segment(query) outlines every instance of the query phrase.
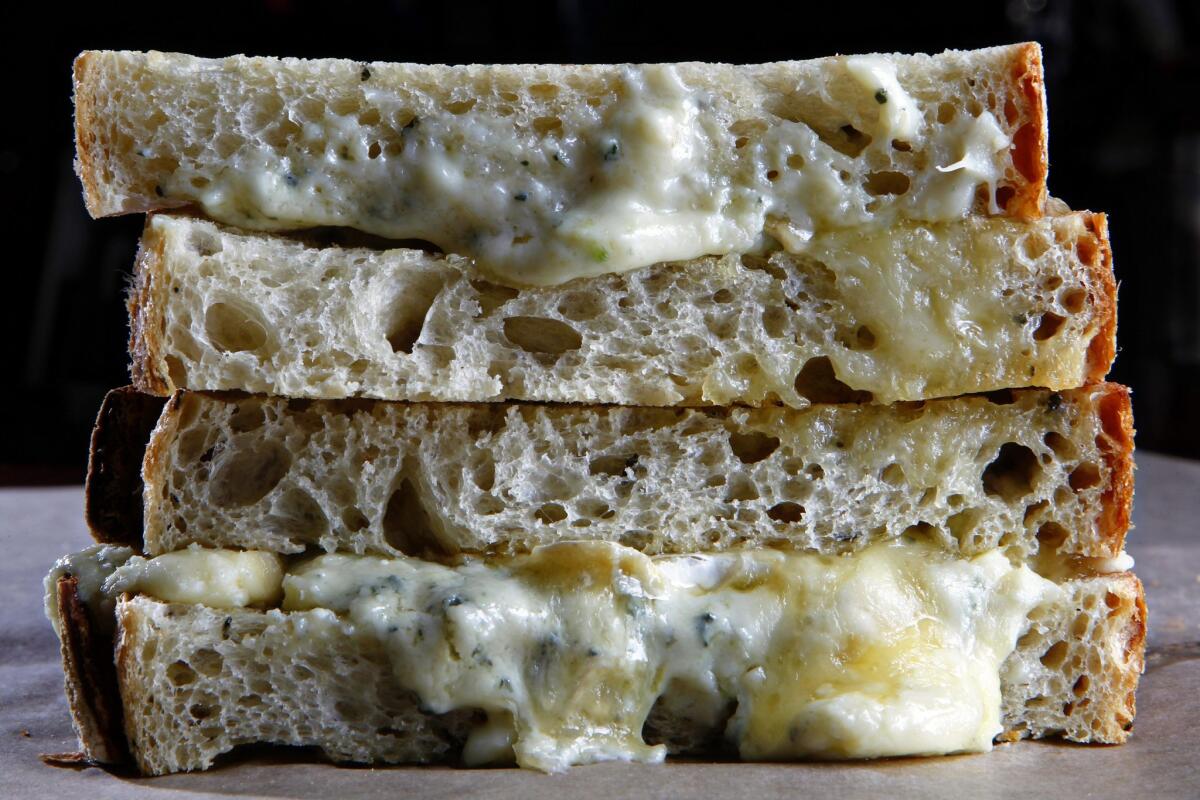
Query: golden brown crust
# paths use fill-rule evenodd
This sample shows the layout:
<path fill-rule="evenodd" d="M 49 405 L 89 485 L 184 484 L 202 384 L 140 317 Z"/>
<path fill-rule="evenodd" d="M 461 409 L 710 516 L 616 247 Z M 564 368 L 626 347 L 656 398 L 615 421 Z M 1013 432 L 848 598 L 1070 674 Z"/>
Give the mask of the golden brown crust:
<path fill-rule="evenodd" d="M 94 538 L 99 542 L 126 545 L 140 551 L 142 547 L 143 509 L 141 467 L 146 446 L 164 406 L 164 399 L 140 393 L 132 386 L 111 390 L 105 397 L 93 427 L 85 491 L 85 519 Z"/>
<path fill-rule="evenodd" d="M 98 126 L 95 113 L 94 91 L 91 68 L 95 58 L 95 53 L 85 51 L 76 58 L 73 65 L 74 103 L 75 110 L 74 125 L 76 151 L 75 170 L 82 184 L 86 208 L 93 219 L 103 215 L 102 197 L 98 179 L 97 154 Z"/>
<path fill-rule="evenodd" d="M 134 280 L 126 299 L 130 331 L 129 347 L 131 381 L 140 391 L 161 396 L 168 396 L 172 389 L 167 380 L 168 372 L 161 367 L 164 360 L 162 342 L 165 328 L 164 305 L 157 297 L 166 241 L 151 224 L 152 216 L 147 219 L 140 242 L 134 270 Z"/>
<path fill-rule="evenodd" d="M 1102 430 L 1096 442 L 1110 470 L 1110 482 L 1101 499 L 1101 513 L 1097 525 L 1100 541 L 1105 542 L 1113 557 L 1121 552 L 1129 526 L 1134 492 L 1134 431 L 1129 389 L 1119 384 L 1107 383 L 1101 386 L 1097 404 Z"/>
<path fill-rule="evenodd" d="M 78 580 L 70 575 L 59 578 L 56 588 L 56 601 L 65 679 L 65 691 L 83 754 L 92 763 L 119 764 L 129 761 L 129 752 L 124 732 L 123 708 L 114 665 L 111 636 L 98 629 L 78 593 Z"/>
<path fill-rule="evenodd" d="M 1092 290 L 1091 303 L 1100 326 L 1088 347 L 1087 382 L 1102 381 L 1110 369 L 1116 353 L 1117 299 L 1117 286 L 1113 272 L 1111 244 L 1109 239 L 1107 217 L 1102 213 L 1086 213 L 1083 219 L 1090 235 L 1079 239 L 1076 245 L 1078 258 L 1088 271 Z"/>
<path fill-rule="evenodd" d="M 1012 77 L 1020 97 L 1024 98 L 1027 121 L 1014 133 L 1011 156 L 1016 170 L 1026 183 L 1018 189 L 1005 206 L 1006 212 L 1012 216 L 1028 220 L 1040 218 L 1044 213 L 1047 192 L 1046 181 L 1048 170 L 1048 131 L 1041 50 L 1039 44 L 1031 42 L 1023 44 L 1012 67 Z"/>

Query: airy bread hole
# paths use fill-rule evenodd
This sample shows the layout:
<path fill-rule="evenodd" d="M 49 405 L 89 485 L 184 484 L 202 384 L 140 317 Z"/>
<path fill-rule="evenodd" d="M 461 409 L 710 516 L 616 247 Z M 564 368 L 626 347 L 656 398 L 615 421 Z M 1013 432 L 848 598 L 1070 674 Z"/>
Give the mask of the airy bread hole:
<path fill-rule="evenodd" d="M 353 533 L 366 529 L 370 525 L 370 521 L 357 506 L 350 505 L 341 512 L 341 517 L 342 523 L 346 530 Z"/>
<path fill-rule="evenodd" d="M 463 100 L 449 102 L 445 104 L 444 108 L 452 114 L 459 115 L 467 113 L 476 105 L 477 98 L 468 98 Z"/>
<path fill-rule="evenodd" d="M 1051 449 L 1058 458 L 1066 460 L 1074 457 L 1076 453 L 1075 445 L 1066 437 L 1055 431 L 1049 431 L 1044 435 L 1043 440 L 1046 445 Z"/>
<path fill-rule="evenodd" d="M 796 376 L 794 387 L 797 393 L 812 403 L 868 403 L 872 398 L 871 392 L 855 390 L 837 378 L 832 364 L 828 357 L 820 356 L 808 360 Z"/>
<path fill-rule="evenodd" d="M 1057 551 L 1066 541 L 1069 535 L 1068 530 L 1058 523 L 1051 521 L 1041 525 L 1036 533 L 1036 537 L 1039 543 L 1039 549 L 1048 552 Z"/>
<path fill-rule="evenodd" d="M 223 507 L 243 507 L 261 500 L 278 484 L 287 473 L 291 465 L 291 455 L 279 444 L 270 440 L 260 440 L 238 448 L 230 455 L 221 459 L 210 481 L 209 498 L 214 504 Z"/>
<path fill-rule="evenodd" d="M 584 321 L 593 319 L 601 314 L 604 310 L 604 304 L 601 293 L 594 291 L 589 292 L 571 292 L 565 295 L 559 302 L 557 307 L 559 312 L 566 318 L 576 321 Z"/>
<path fill-rule="evenodd" d="M 538 100 L 548 100 L 552 99 L 558 95 L 560 89 L 557 85 L 546 83 L 539 83 L 528 86 L 527 90 L 532 97 Z"/>
<path fill-rule="evenodd" d="M 852 158 L 857 158 L 861 153 L 872 141 L 872 137 L 858 130 L 849 124 L 844 124 L 835 131 L 829 132 L 818 129 L 816 131 L 821 141 L 837 151 Z"/>
<path fill-rule="evenodd" d="M 1042 469 L 1035 454 L 1026 446 L 1013 442 L 1009 442 L 1002 445 L 995 459 L 985 467 L 981 477 L 985 493 L 989 496 L 997 496 L 1008 502 L 1016 501 L 1031 493 Z"/>
<path fill-rule="evenodd" d="M 960 548 L 966 551 L 973 549 L 973 543 L 971 537 L 982 516 L 982 512 L 975 508 L 967 508 L 949 517 L 946 522 L 947 527 L 951 535 L 958 541 Z"/>
<path fill-rule="evenodd" d="M 517 289 L 493 283 L 480 279 L 474 279 L 469 282 L 478 294 L 477 299 L 481 307 L 481 316 L 485 317 L 489 316 L 499 307 L 517 297 L 520 293 Z"/>
<path fill-rule="evenodd" d="M 797 170 L 802 169 L 805 165 L 805 160 L 803 156 L 799 154 L 793 153 L 788 156 L 786 160 L 786 164 L 789 168 Z"/>
<path fill-rule="evenodd" d="M 1030 122 L 1018 129 L 1013 137 L 1013 145 L 1010 152 L 1013 163 L 1023 178 L 1032 183 L 1037 182 L 1042 172 L 1041 159 L 1040 132 L 1036 123 Z"/>
<path fill-rule="evenodd" d="M 398 287 L 388 315 L 386 338 L 394 353 L 411 354 L 422 332 L 430 309 L 444 285 L 444 276 L 440 274 L 417 273 L 412 275 Z"/>
<path fill-rule="evenodd" d="M 230 429 L 238 433 L 244 433 L 256 430 L 266 423 L 266 415 L 261 398 L 250 398 L 238 403 L 228 421 Z"/>
<path fill-rule="evenodd" d="M 805 512 L 804 506 L 794 502 L 786 501 L 775 504 L 766 511 L 768 517 L 772 520 L 783 523 L 796 523 L 801 521 Z"/>
<path fill-rule="evenodd" d="M 1090 679 L 1088 675 L 1084 674 L 1079 677 L 1075 682 L 1072 688 L 1073 694 L 1077 697 L 1082 697 L 1088 691 L 1090 684 Z"/>
<path fill-rule="evenodd" d="M 595 457 L 589 463 L 589 474 L 594 475 L 604 474 L 616 477 L 624 477 L 638 463 L 638 454 L 612 454 Z"/>
<path fill-rule="evenodd" d="M 188 240 L 188 246 L 195 254 L 201 257 L 209 257 L 222 251 L 223 247 L 220 237 L 208 230 L 197 228 L 191 231 Z"/>
<path fill-rule="evenodd" d="M 1058 641 L 1049 647 L 1040 658 L 1041 663 L 1049 669 L 1057 670 L 1061 668 L 1065 661 L 1068 653 L 1068 644 L 1064 641 Z"/>
<path fill-rule="evenodd" d="M 1083 310 L 1087 299 L 1087 294 L 1086 290 L 1077 287 L 1068 290 L 1063 293 L 1060 299 L 1063 306 L 1070 314 L 1077 314 Z"/>
<path fill-rule="evenodd" d="M 487 492 L 493 488 L 495 481 L 495 466 L 494 459 L 490 452 L 486 450 L 479 450 L 481 461 L 472 471 L 471 476 L 473 482 L 480 491 Z"/>
<path fill-rule="evenodd" d="M 518 316 L 505 318 L 503 324 L 504 335 L 514 345 L 528 352 L 558 355 L 568 351 L 579 349 L 582 344 L 582 336 L 573 328 L 564 322 L 550 318 L 540 317 Z"/>
<path fill-rule="evenodd" d="M 306 491 L 293 487 L 283 492 L 275 502 L 268 523 L 269 527 L 293 539 L 303 542 L 316 542 L 329 531 L 329 522 L 319 503 Z"/>
<path fill-rule="evenodd" d="M 173 388 L 185 388 L 188 384 L 188 376 L 187 371 L 182 362 L 179 358 L 173 355 L 168 355 L 164 358 L 167 369 L 167 375 Z"/>
<path fill-rule="evenodd" d="M 731 449 L 740 461 L 746 464 L 756 463 L 769 457 L 778 447 L 781 441 L 776 437 L 754 431 L 743 433 L 734 431 L 729 433 L 729 444 Z"/>
<path fill-rule="evenodd" d="M 904 482 L 905 476 L 903 468 L 898 463 L 891 463 L 882 470 L 880 478 L 884 482 L 891 486 L 899 486 Z"/>
<path fill-rule="evenodd" d="M 938 106 L 936 117 L 937 122 L 941 124 L 947 124 L 953 121 L 957 113 L 956 107 L 951 102 L 943 102 Z"/>
<path fill-rule="evenodd" d="M 405 477 L 393 491 L 387 503 L 382 523 L 384 541 L 390 546 L 405 555 L 419 557 L 446 555 L 446 549 L 442 544 L 432 526 L 428 515 L 413 484 Z"/>
<path fill-rule="evenodd" d="M 863 184 L 867 193 L 873 196 L 890 195 L 898 195 L 906 193 L 910 186 L 910 178 L 903 173 L 895 171 L 877 171 L 868 174 Z"/>
<path fill-rule="evenodd" d="M 169 682 L 173 685 L 178 687 L 188 685 L 194 682 L 197 676 L 195 672 L 186 661 L 178 660 L 169 665 L 166 669 L 166 675 Z"/>
<path fill-rule="evenodd" d="M 1066 318 L 1055 313 L 1051 312 L 1045 312 L 1042 316 L 1038 327 L 1034 333 L 1034 339 L 1038 341 L 1044 341 L 1054 336 L 1059 331 Z"/>
<path fill-rule="evenodd" d="M 556 116 L 544 116 L 533 119 L 532 126 L 536 133 L 542 136 L 557 135 L 562 133 L 563 127 L 562 121 Z"/>
<path fill-rule="evenodd" d="M 260 350 L 266 343 L 268 338 L 265 320 L 257 309 L 242 302 L 215 302 L 207 308 L 205 314 L 205 331 L 208 339 L 213 346 L 223 352 L 243 352 Z"/>
<path fill-rule="evenodd" d="M 787 330 L 787 326 L 789 319 L 789 312 L 782 307 L 778 306 L 767 306 L 762 312 L 761 317 L 764 330 L 771 338 L 779 338 L 783 337 Z"/>
<path fill-rule="evenodd" d="M 1075 468 L 1071 473 L 1069 477 L 1069 484 L 1073 490 L 1077 492 L 1093 488 L 1100 484 L 1102 478 L 1100 469 L 1094 462 L 1084 462 Z"/>
<path fill-rule="evenodd" d="M 540 524 L 551 524 L 565 520 L 568 516 L 566 511 L 563 506 L 557 503 L 547 503 L 540 506 L 535 512 L 534 517 Z"/>
<path fill-rule="evenodd" d="M 1037 233 L 1028 233 L 1019 240 L 1019 246 L 1023 255 L 1030 261 L 1037 261 L 1051 248 L 1052 244 L 1043 236 Z M 1061 277 L 1059 281 L 1061 284 Z"/>
<path fill-rule="evenodd" d="M 760 495 L 754 482 L 744 474 L 736 473 L 729 477 L 724 498 L 726 502 L 735 501 L 748 501 L 758 499 Z"/>

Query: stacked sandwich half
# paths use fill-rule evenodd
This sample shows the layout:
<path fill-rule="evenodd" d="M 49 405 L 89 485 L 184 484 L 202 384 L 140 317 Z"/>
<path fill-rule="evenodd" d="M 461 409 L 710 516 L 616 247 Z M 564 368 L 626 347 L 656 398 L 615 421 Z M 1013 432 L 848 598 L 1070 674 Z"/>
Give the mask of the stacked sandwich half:
<path fill-rule="evenodd" d="M 93 216 L 149 211 L 130 296 L 133 386 L 109 395 L 94 433 L 87 517 L 100 546 L 62 560 L 48 580 L 48 609 L 62 640 L 69 700 L 86 755 L 156 773 L 207 768 L 219 755 L 251 742 L 314 746 L 336 761 L 510 763 L 552 771 L 603 759 L 659 760 L 673 752 L 764 759 L 875 757 L 989 750 L 995 741 L 1048 736 L 1111 744 L 1127 738 L 1143 656 L 1145 605 L 1123 549 L 1132 493 L 1132 434 L 1128 390 L 1102 382 L 1114 356 L 1115 290 L 1105 218 L 1047 201 L 1045 112 L 1039 47 L 1029 44 L 931 56 L 859 56 L 761 65 L 443 66 L 88 52 L 75 63 L 78 169 Z"/>

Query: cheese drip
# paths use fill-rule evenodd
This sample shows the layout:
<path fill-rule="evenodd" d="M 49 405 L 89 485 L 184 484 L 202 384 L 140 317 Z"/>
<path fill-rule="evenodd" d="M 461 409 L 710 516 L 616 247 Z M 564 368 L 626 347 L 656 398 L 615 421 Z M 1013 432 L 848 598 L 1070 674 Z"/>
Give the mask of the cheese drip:
<path fill-rule="evenodd" d="M 1030 610 L 1059 591 L 1049 582 L 993 551 L 969 560 L 953 559 L 926 545 L 891 542 L 845 558 L 768 551 L 654 558 L 611 543 L 568 543 L 546 547 L 498 566 L 477 561 L 453 568 L 411 560 L 333 554 L 317 557 L 284 578 L 285 610 L 330 609 L 361 633 L 379 637 L 390 652 L 396 677 L 434 713 L 481 707 L 489 716 L 466 744 L 468 761 L 516 760 L 519 765 L 550 771 L 606 759 L 659 761 L 666 752 L 640 739 L 645 718 L 658 699 L 699 726 L 716 726 L 731 701 L 738 705 L 724 732 L 744 759 L 855 758 L 988 750 L 1000 729 L 1000 668 L 1023 629 Z"/>

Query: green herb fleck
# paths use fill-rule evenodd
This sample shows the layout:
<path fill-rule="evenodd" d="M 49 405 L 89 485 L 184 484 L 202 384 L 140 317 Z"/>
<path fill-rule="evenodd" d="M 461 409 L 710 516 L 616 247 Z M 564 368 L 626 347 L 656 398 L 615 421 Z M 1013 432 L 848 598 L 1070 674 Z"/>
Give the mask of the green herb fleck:
<path fill-rule="evenodd" d="M 876 91 L 874 97 L 876 102 L 882 105 L 887 103 L 888 99 L 887 92 L 885 88 L 881 88 Z"/>
<path fill-rule="evenodd" d="M 606 248 L 598 244 L 591 244 L 588 249 L 588 253 L 594 261 L 603 263 L 607 261 L 609 257 L 609 254 Z"/>

